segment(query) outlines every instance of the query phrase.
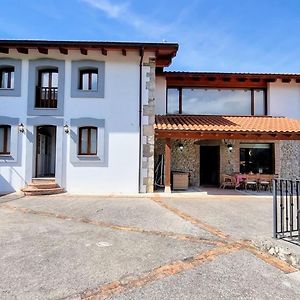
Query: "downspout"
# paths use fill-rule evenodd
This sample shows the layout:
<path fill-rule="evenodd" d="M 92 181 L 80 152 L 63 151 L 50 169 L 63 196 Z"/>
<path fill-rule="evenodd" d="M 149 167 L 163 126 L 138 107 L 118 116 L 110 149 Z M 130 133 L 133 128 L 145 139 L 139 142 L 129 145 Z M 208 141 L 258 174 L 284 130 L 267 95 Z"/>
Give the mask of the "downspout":
<path fill-rule="evenodd" d="M 144 48 L 141 48 L 140 51 L 140 55 L 139 74 L 139 157 L 138 184 L 138 191 L 140 194 L 141 190 L 141 169 L 142 163 L 141 165 L 142 155 L 142 144 L 141 146 L 142 138 L 142 70 L 144 54 Z"/>

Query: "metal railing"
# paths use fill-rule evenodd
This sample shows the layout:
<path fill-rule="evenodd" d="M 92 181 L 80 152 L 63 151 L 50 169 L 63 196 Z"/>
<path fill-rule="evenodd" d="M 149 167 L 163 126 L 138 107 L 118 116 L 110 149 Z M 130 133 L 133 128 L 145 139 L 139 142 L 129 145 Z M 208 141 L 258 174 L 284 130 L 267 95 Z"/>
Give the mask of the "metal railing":
<path fill-rule="evenodd" d="M 300 242 L 300 194 L 299 196 L 300 188 L 300 180 L 292 180 L 279 178 L 273 179 L 273 237 L 276 238 L 286 239 L 290 241 L 295 241 Z"/>
<path fill-rule="evenodd" d="M 41 87 L 37 86 L 36 89 L 36 96 L 35 107 L 38 108 L 57 108 L 57 102 L 58 88 L 56 87 Z"/>

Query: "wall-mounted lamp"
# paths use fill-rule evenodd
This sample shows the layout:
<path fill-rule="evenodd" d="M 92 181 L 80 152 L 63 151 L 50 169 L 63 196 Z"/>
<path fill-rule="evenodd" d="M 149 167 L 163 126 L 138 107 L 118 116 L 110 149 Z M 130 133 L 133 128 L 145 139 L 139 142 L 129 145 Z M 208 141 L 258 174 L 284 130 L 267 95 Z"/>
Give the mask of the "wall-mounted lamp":
<path fill-rule="evenodd" d="M 18 125 L 18 129 L 20 133 L 24 133 L 25 129 L 24 125 L 25 124 L 21 123 Z"/>
<path fill-rule="evenodd" d="M 69 126 L 66 124 L 64 126 L 64 131 L 67 135 L 70 131 Z"/>
<path fill-rule="evenodd" d="M 231 151 L 232 153 L 233 147 L 233 146 L 230 142 L 228 145 L 227 143 L 227 147 L 230 153 Z"/>
<path fill-rule="evenodd" d="M 181 143 L 178 144 L 178 149 L 181 151 L 183 151 L 184 147 L 185 146 Z"/>

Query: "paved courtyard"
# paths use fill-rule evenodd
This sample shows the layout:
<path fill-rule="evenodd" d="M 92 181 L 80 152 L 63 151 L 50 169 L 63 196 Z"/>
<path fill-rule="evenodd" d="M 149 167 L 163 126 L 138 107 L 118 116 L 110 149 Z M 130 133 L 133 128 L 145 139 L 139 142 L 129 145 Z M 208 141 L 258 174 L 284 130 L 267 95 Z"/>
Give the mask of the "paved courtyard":
<path fill-rule="evenodd" d="M 257 250 L 248 240 L 271 235 L 271 219 L 272 203 L 270 197 L 251 197 L 247 195 L 217 195 L 208 193 L 208 196 L 192 197 L 163 198 L 158 195 L 151 198 L 123 198 L 61 195 L 36 197 L 24 197 L 10 196 L 0 197 L 0 268 L 2 276 L 0 282 L 0 299 L 300 299 L 300 292 L 297 288 L 300 282 L 300 276 L 296 269 L 273 257 Z"/>

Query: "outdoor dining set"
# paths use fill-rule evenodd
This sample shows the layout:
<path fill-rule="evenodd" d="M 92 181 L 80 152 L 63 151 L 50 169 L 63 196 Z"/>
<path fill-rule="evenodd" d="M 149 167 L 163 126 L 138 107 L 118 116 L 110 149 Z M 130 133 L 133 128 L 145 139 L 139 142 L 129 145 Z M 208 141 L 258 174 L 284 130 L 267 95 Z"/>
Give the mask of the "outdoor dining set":
<path fill-rule="evenodd" d="M 271 191 L 272 189 L 272 181 L 275 175 L 267 174 L 253 174 L 249 173 L 249 174 L 234 173 L 232 174 L 224 174 L 222 175 L 222 179 L 220 187 L 224 189 L 227 188 L 242 189 L 246 190 L 263 191 Z"/>

